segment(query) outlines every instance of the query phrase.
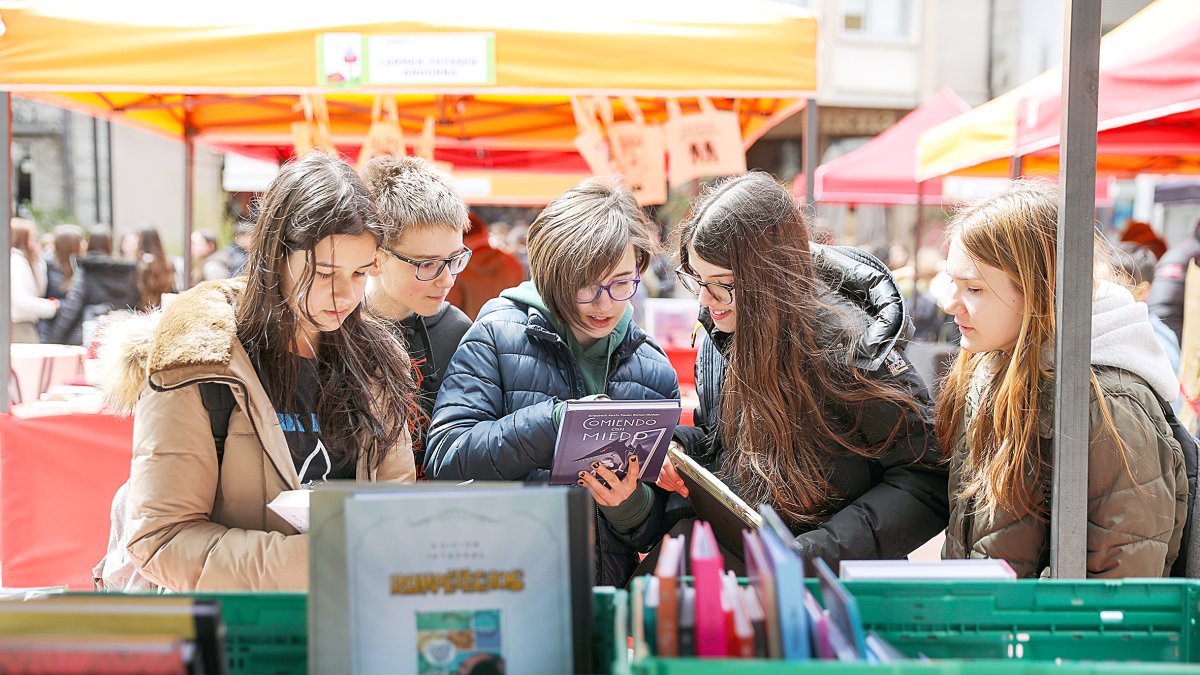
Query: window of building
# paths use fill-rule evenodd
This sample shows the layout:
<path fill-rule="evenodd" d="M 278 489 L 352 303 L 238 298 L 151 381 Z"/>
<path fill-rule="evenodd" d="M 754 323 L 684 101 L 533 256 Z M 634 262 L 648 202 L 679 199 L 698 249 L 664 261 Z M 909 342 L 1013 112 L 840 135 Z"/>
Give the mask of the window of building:
<path fill-rule="evenodd" d="M 912 0 L 842 0 L 842 32 L 849 35 L 890 39 L 910 39 L 913 35 Z"/>

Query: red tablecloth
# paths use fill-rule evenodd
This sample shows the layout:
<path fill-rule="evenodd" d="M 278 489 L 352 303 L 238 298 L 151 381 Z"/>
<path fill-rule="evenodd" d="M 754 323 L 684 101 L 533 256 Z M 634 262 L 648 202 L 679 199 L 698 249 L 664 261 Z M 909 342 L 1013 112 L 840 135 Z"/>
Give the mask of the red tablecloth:
<path fill-rule="evenodd" d="M 0 414 L 0 583 L 9 588 L 68 584 L 72 590 L 91 590 L 91 568 L 105 553 L 110 525 L 111 500 L 118 487 L 129 478 L 133 421 L 104 414 L 63 413 L 27 416 L 42 403 L 16 407 L 14 414 Z"/>

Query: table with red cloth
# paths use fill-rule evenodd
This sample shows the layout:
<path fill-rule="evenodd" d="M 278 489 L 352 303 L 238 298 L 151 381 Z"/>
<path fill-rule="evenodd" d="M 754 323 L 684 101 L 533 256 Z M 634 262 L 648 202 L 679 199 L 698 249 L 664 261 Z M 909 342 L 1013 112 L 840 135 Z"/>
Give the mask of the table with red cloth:
<path fill-rule="evenodd" d="M 129 478 L 133 427 L 133 418 L 119 418 L 110 414 L 78 412 L 59 402 L 40 402 L 14 406 L 9 414 L 0 414 L 0 583 L 7 587 L 25 587 L 67 585 L 73 590 L 91 590 L 91 568 L 105 555 L 110 525 L 111 502 L 117 488 Z"/>

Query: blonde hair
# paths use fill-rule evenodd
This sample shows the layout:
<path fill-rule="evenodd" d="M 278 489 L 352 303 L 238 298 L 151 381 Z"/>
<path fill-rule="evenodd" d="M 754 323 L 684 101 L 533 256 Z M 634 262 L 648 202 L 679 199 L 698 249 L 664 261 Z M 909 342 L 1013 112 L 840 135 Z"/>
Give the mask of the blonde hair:
<path fill-rule="evenodd" d="M 411 156 L 383 157 L 372 159 L 363 170 L 363 179 L 379 209 L 384 229 L 383 247 L 395 248 L 404 234 L 409 228 L 444 228 L 465 233 L 471 228 L 467 207 L 445 174 L 437 170 L 433 164 L 422 158 Z"/>
<path fill-rule="evenodd" d="M 634 245 L 637 271 L 643 273 L 657 247 L 644 214 L 630 191 L 613 179 L 591 177 L 553 200 L 538 216 L 528 230 L 527 243 L 531 277 L 554 320 L 575 327 L 584 327 L 584 322 L 576 308 L 575 296 L 579 290 L 593 284 L 620 263 L 628 245 Z"/>
<path fill-rule="evenodd" d="M 936 406 L 936 431 L 945 455 L 950 456 L 959 444 L 965 442 L 964 472 L 957 494 L 975 500 L 981 513 L 1003 508 L 1020 516 L 1032 514 L 1045 517 L 1049 507 L 1037 492 L 1051 466 L 1043 462 L 1040 432 L 1040 398 L 1053 386 L 1053 362 L 1043 358 L 1043 350 L 1052 349 L 1056 330 L 1055 308 L 1057 249 L 1058 193 L 1053 186 L 1038 181 L 1016 181 L 1005 192 L 959 211 L 948 224 L 946 236 L 959 242 L 971 260 L 1003 271 L 1023 296 L 1023 316 L 1018 336 L 1012 350 L 973 354 L 962 349 L 941 387 Z M 965 428 L 967 395 L 980 368 L 986 368 L 987 381 L 979 393 L 976 410 L 989 410 L 991 415 L 974 414 L 970 429 Z M 1101 431 L 1120 441 L 1094 372 L 1090 383 L 1101 404 L 1103 423 Z M 1103 260 L 1095 268 L 1101 273 L 1108 268 Z M 1105 249 L 1097 234 L 1098 253 Z"/>

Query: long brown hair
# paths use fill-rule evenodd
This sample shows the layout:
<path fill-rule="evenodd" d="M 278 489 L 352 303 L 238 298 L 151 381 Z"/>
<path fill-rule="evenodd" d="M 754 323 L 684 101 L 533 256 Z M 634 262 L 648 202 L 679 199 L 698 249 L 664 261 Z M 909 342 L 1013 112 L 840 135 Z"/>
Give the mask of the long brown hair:
<path fill-rule="evenodd" d="M 32 267 L 38 260 L 38 255 L 35 246 L 38 234 L 37 228 L 32 221 L 22 218 L 13 217 L 10 221 L 10 247 L 20 252 Z"/>
<path fill-rule="evenodd" d="M 683 269 L 691 273 L 688 245 L 706 262 L 733 271 L 737 314 L 742 327 L 733 335 L 721 398 L 718 434 L 727 450 L 720 473 L 747 501 L 771 503 L 785 518 L 807 528 L 822 523 L 837 496 L 826 472 L 826 458 L 831 451 L 874 458 L 901 433 L 907 411 L 919 411 L 919 405 L 907 391 L 872 378 L 853 364 L 859 336 L 852 318 L 821 300 L 832 289 L 819 277 L 809 245 L 809 227 L 789 192 L 766 173 L 752 172 L 713 184 L 701 193 L 681 227 L 679 253 Z M 865 422 L 865 404 L 875 402 L 896 406 L 898 418 L 885 441 L 873 446 L 855 431 Z"/>
<path fill-rule="evenodd" d="M 65 293 L 69 290 L 72 284 L 75 271 L 75 260 L 82 250 L 84 232 L 82 228 L 77 225 L 69 224 L 63 224 L 55 227 L 53 232 L 54 236 L 54 258 L 62 272 L 63 276 L 61 290 Z"/>
<path fill-rule="evenodd" d="M 175 291 L 175 278 L 173 266 L 167 259 L 157 230 L 150 228 L 141 230 L 138 234 L 137 282 L 140 299 L 140 309 L 146 310 L 161 306 L 163 294 Z"/>
<path fill-rule="evenodd" d="M 293 252 L 305 251 L 306 268 L 291 292 L 301 298 L 310 291 L 316 271 L 314 248 L 329 236 L 370 234 L 378 244 L 383 234 L 380 215 L 363 182 L 349 165 L 324 153 L 312 152 L 283 166 L 258 205 L 258 219 L 249 252 L 246 291 L 236 307 L 239 338 L 260 369 L 260 376 L 277 410 L 289 404 L 298 379 L 299 357 L 293 352 L 300 322 L 281 290 L 287 255 Z M 360 303 L 337 330 L 322 333 L 317 348 L 317 369 L 320 386 L 316 413 L 321 436 L 336 467 L 347 467 L 357 460 L 360 449 L 367 454 L 368 467 L 376 468 L 384 460 L 384 452 L 397 443 L 406 429 L 407 415 L 416 394 L 407 353 L 389 331 L 365 313 Z M 313 316 L 304 317 L 311 323 L 317 323 Z"/>
<path fill-rule="evenodd" d="M 1058 197 L 1055 187 L 1036 181 L 1017 181 L 1004 192 L 959 211 L 948 224 L 945 237 L 959 242 L 971 260 L 1003 271 L 1023 296 L 1023 319 L 1017 339 L 1011 350 L 973 354 L 962 349 L 940 387 L 936 409 L 936 433 L 947 458 L 965 443 L 964 471 L 958 495 L 975 499 L 981 513 L 1002 508 L 1020 517 L 1030 514 L 1045 518 L 1049 505 L 1040 498 L 1040 488 L 1050 468 L 1043 462 L 1040 432 L 1041 403 L 1053 381 L 1053 363 L 1043 359 L 1043 351 L 1052 348 L 1055 332 Z M 980 373 L 978 409 L 988 411 L 988 415 L 974 415 L 970 430 L 965 428 L 968 393 L 978 370 L 988 369 Z M 1121 443 L 1094 372 L 1090 383 L 1102 406 L 1102 431 Z M 1105 249 L 1097 234 L 1098 251 Z M 1096 270 L 1104 271 L 1103 260 Z"/>

